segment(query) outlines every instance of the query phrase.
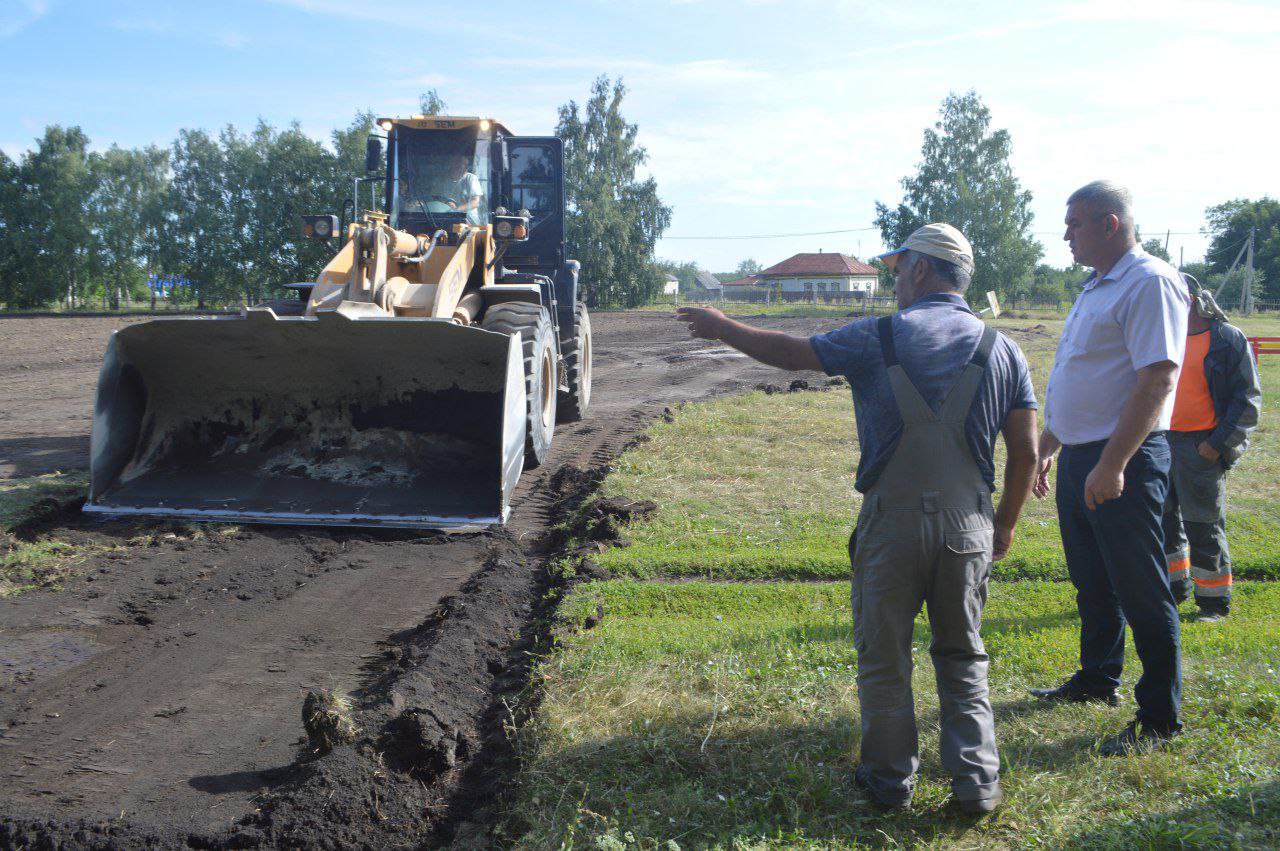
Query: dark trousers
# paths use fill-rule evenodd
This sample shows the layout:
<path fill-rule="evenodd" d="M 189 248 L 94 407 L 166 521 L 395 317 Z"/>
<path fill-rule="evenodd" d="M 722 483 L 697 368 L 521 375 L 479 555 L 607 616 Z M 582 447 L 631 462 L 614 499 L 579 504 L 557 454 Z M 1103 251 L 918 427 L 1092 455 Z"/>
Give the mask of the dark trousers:
<path fill-rule="evenodd" d="M 1102 454 L 1103 442 L 1062 449 L 1057 479 L 1056 498 L 1062 539 L 1070 577 L 1076 589 L 1078 610 L 1081 618 L 1080 670 L 1075 676 L 1078 685 L 1090 692 L 1108 692 L 1118 688 L 1124 660 L 1126 620 L 1131 629 L 1143 672 L 1134 691 L 1141 723 L 1160 729 L 1177 729 L 1181 695 L 1180 636 L 1176 604 L 1170 589 L 1164 557 L 1161 519 L 1169 482 L 1170 449 L 1163 433 L 1149 436 L 1125 467 L 1122 496 L 1089 510 L 1084 501 L 1084 482 Z"/>

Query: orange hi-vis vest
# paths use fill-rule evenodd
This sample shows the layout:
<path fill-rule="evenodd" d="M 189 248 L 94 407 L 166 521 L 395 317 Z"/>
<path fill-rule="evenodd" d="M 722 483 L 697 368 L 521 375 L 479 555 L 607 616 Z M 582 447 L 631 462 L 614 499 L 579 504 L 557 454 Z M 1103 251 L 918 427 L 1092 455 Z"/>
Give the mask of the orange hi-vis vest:
<path fill-rule="evenodd" d="M 1217 426 L 1217 420 L 1207 382 L 1204 364 L 1210 345 L 1210 334 L 1208 330 L 1200 333 L 1188 335 L 1183 363 L 1177 385 L 1170 427 L 1172 431 L 1185 432 L 1211 430 Z"/>

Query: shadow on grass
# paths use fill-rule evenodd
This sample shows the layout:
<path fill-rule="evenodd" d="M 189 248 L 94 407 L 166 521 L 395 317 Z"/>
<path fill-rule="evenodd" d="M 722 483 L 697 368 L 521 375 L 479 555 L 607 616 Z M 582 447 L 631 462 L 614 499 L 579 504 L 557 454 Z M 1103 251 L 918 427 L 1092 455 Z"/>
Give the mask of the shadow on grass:
<path fill-rule="evenodd" d="M 1087 849 L 1139 848 L 1215 849 L 1220 848 L 1280 848 L 1280 782 L 1270 781 L 1241 787 L 1186 806 L 1174 813 L 1132 818 L 1105 819 L 1069 840 L 1065 847 Z"/>
<path fill-rule="evenodd" d="M 511 826 L 529 847 L 553 846 L 572 834 L 627 832 L 658 844 L 674 838 L 684 847 L 737 847 L 734 841 L 815 842 L 842 846 L 856 841 L 879 845 L 885 842 L 953 844 L 974 827 L 975 820 L 946 805 L 950 797 L 938 790 L 950 784 L 950 778 L 935 761 L 926 761 L 920 773 L 932 783 L 929 795 L 918 794 L 915 806 L 908 812 L 883 813 L 873 808 L 852 780 L 858 745 L 857 720 L 851 716 L 817 722 L 738 729 L 729 718 L 728 729 L 709 730 L 709 718 L 684 714 L 666 718 L 641 732 L 600 739 L 544 753 L 525 768 L 524 800 L 513 813 Z"/>
<path fill-rule="evenodd" d="M 87 434 L 60 436 L 32 436 L 0 439 L 0 476 L 15 478 L 35 476 L 61 471 L 65 472 L 86 470 L 88 466 L 89 438 Z"/>
<path fill-rule="evenodd" d="M 1021 617 L 1003 617 L 983 618 L 982 633 L 985 637 L 1010 634 L 1031 633 L 1079 623 L 1079 618 L 1074 608 L 1065 608 L 1057 612 Z M 804 624 L 789 628 L 777 634 L 771 641 L 783 640 L 796 644 L 812 642 L 848 643 L 851 647 L 853 640 L 853 626 L 851 618 L 848 622 L 833 622 Z M 927 644 L 931 636 L 927 623 L 918 621 L 914 624 L 912 642 Z M 735 649 L 748 650 L 759 639 L 743 638 L 734 642 Z"/>

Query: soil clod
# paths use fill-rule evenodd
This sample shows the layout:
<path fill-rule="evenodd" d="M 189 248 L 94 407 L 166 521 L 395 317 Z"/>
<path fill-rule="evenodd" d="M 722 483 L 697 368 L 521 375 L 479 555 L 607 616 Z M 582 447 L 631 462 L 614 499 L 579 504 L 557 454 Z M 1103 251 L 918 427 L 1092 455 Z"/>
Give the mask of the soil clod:
<path fill-rule="evenodd" d="M 354 742 L 359 731 L 353 717 L 350 699 L 343 695 L 328 689 L 309 692 L 304 699 L 302 717 L 309 744 L 315 753 L 324 754 L 331 752 L 336 745 Z"/>

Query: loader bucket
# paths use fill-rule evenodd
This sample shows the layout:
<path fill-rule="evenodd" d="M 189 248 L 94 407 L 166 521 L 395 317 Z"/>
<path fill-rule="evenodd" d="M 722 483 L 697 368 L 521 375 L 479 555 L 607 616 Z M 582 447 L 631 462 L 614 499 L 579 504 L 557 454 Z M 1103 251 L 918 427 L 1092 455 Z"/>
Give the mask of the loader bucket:
<path fill-rule="evenodd" d="M 435 319 L 326 313 L 315 317 L 277 317 L 269 310 L 254 310 L 242 317 L 162 319 L 127 327 L 113 334 L 100 374 L 91 439 L 91 491 L 84 510 L 109 515 L 145 515 L 232 522 L 444 528 L 505 522 L 511 491 L 522 470 L 525 435 L 525 395 L 519 339 Z"/>

